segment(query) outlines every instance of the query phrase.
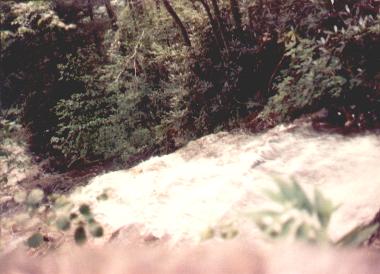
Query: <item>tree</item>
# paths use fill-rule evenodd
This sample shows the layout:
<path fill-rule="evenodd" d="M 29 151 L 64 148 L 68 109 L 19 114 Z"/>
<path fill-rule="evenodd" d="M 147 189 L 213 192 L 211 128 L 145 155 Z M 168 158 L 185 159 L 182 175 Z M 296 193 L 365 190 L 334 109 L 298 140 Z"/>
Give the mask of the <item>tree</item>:
<path fill-rule="evenodd" d="M 169 0 L 162 0 L 162 2 L 165 8 L 170 15 L 173 19 L 176 25 L 177 25 L 181 32 L 185 45 L 190 48 L 192 45 L 189 36 L 188 32 L 186 29 L 186 28 L 174 9 L 170 3 Z"/>
<path fill-rule="evenodd" d="M 242 20 L 240 10 L 239 1 L 237 0 L 230 0 L 230 6 L 232 15 L 234 20 L 235 26 L 237 30 L 239 33 L 240 35 L 242 32 Z"/>
<path fill-rule="evenodd" d="M 218 28 L 222 39 L 225 47 L 228 52 L 229 50 L 228 41 L 227 32 L 224 25 L 221 15 L 220 9 L 217 0 L 211 0 L 212 5 L 216 19 L 217 26 Z"/>
<path fill-rule="evenodd" d="M 221 50 L 223 47 L 223 39 L 222 35 L 219 31 L 218 28 L 218 24 L 216 20 L 214 18 L 211 12 L 211 9 L 207 1 L 208 0 L 198 0 L 202 5 L 206 13 L 212 28 L 213 34 L 218 47 L 219 52 L 221 52 Z"/>
<path fill-rule="evenodd" d="M 118 28 L 117 21 L 117 17 L 115 12 L 110 2 L 110 0 L 103 0 L 103 4 L 105 5 L 107 12 L 108 15 L 112 23 L 112 26 L 113 30 L 117 30 Z M 92 0 L 88 0 L 90 1 Z"/>

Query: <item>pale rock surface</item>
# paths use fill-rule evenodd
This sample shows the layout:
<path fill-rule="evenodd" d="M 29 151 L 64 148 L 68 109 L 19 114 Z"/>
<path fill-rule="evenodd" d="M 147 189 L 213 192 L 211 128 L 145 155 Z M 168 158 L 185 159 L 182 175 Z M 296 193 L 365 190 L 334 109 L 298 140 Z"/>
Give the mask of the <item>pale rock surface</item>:
<path fill-rule="evenodd" d="M 187 242 L 196 243 L 201 240 L 201 236 L 208 228 L 220 224 L 232 223 L 244 235 L 249 235 L 256 239 L 261 237 L 249 217 L 251 212 L 271 203 L 263 194 L 263 190 L 273 187 L 273 177 L 286 179 L 295 178 L 308 192 L 317 187 L 336 204 L 340 206 L 332 218 L 329 232 L 331 239 L 336 240 L 359 224 L 370 222 L 380 208 L 380 178 L 379 173 L 380 151 L 380 136 L 374 133 L 346 136 L 317 133 L 303 123 L 298 123 L 286 126 L 280 126 L 259 135 L 254 135 L 242 132 L 213 134 L 192 142 L 183 148 L 174 153 L 160 157 L 155 157 L 131 169 L 109 173 L 95 178 L 86 186 L 71 194 L 71 200 L 78 204 L 83 203 L 90 204 L 98 220 L 106 226 L 108 232 L 112 232 L 133 224 L 142 224 L 141 233 L 159 238 L 169 234 L 172 243 Z M 110 197 L 104 201 L 96 199 L 104 192 Z"/>

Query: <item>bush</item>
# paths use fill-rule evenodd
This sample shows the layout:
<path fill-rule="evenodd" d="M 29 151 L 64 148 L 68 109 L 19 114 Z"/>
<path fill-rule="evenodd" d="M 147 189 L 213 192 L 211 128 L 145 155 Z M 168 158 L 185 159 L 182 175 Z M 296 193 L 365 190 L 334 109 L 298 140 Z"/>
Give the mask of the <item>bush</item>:
<path fill-rule="evenodd" d="M 226 22 L 226 46 L 218 51 L 217 39 L 210 39 L 213 35 L 211 26 L 206 22 L 200 35 L 199 43 L 190 56 L 188 62 L 192 72 L 188 75 L 187 84 L 189 91 L 187 109 L 183 122 L 183 128 L 191 132 L 198 137 L 222 129 L 229 129 L 236 126 L 236 122 L 250 113 L 259 111 L 266 102 L 267 84 L 276 65 L 282 56 L 283 46 L 277 43 L 277 33 L 267 33 L 259 32 L 254 35 L 248 25 L 244 27 L 244 31 L 237 31 L 228 19 L 224 18 Z"/>
<path fill-rule="evenodd" d="M 325 31 L 325 36 L 318 40 L 298 38 L 294 43 L 287 44 L 287 51 L 285 55 L 289 60 L 289 66 L 282 70 L 276 79 L 274 88 L 277 92 L 270 100 L 259 117 L 263 121 L 275 124 L 293 119 L 301 114 L 315 111 L 323 107 L 329 109 L 332 116 L 334 110 L 341 113 L 340 119 L 335 118 L 333 122 L 339 126 L 362 129 L 378 126 L 380 117 L 379 109 L 380 103 L 379 75 L 380 71 L 379 61 L 380 39 L 380 18 L 367 17 L 357 20 L 347 20 L 348 27 L 340 29 L 336 27 L 334 32 Z"/>
<path fill-rule="evenodd" d="M 79 53 L 75 58 L 69 57 L 70 61 L 65 65 L 61 67 L 63 76 L 62 80 L 69 81 L 75 79 L 83 84 L 84 90 L 77 92 L 72 92 L 70 98 L 59 100 L 54 109 L 58 121 L 52 135 L 51 143 L 57 154 L 61 156 L 61 165 L 69 167 L 107 160 L 126 161 L 129 157 L 146 149 L 154 147 L 164 132 L 161 125 L 165 117 L 172 109 L 169 97 L 160 91 L 154 91 L 153 87 L 149 86 L 141 76 L 130 76 L 122 75 L 128 79 L 120 81 L 114 78 L 121 69 L 119 62 L 109 62 L 82 74 L 74 72 L 79 66 L 78 61 L 83 66 Z"/>
<path fill-rule="evenodd" d="M 64 166 L 82 165 L 98 161 L 113 160 L 125 162 L 132 158 L 139 159 L 139 153 L 144 158 L 159 152 L 166 152 L 177 146 L 166 139 L 166 131 L 176 123 L 182 89 L 178 86 L 182 80 L 177 76 L 181 74 L 176 63 L 185 56 L 178 45 L 167 48 L 163 47 L 162 43 L 168 43 L 167 39 L 162 38 L 169 19 L 162 11 L 154 9 L 144 11 L 144 15 L 137 17 L 130 8 L 124 8 L 119 12 L 120 16 L 119 30 L 115 33 L 107 32 L 105 36 L 104 44 L 108 45 L 105 60 L 89 60 L 91 50 L 83 49 L 67 57 L 67 61 L 62 63 L 59 67 L 61 75 L 60 81 L 64 83 L 80 82 L 82 88 L 72 89 L 67 83 L 65 93 L 71 95 L 59 101 L 53 109 L 58 121 L 52 129 L 51 143 Z"/>
<path fill-rule="evenodd" d="M 263 110 L 262 114 L 250 123 L 255 130 L 260 129 L 290 120 L 302 114 L 317 110 L 323 106 L 333 105 L 347 95 L 348 80 L 362 77 L 348 72 L 352 68 L 347 68 L 342 47 L 347 47 L 363 29 L 349 37 L 349 33 L 363 22 L 376 21 L 373 16 L 377 16 L 380 4 L 375 1 L 345 1 L 303 0 L 281 1 L 263 0 L 252 3 L 241 3 L 242 27 L 239 29 L 231 18 L 231 7 L 221 4 L 223 21 L 220 35 L 224 43 L 220 42 L 214 26 L 207 21 L 203 21 L 193 51 L 188 60 L 192 72 L 188 77 L 189 94 L 187 112 L 184 118 L 183 127 L 198 136 L 218 130 L 237 126 L 239 120 L 246 117 L 250 120 Z M 373 39 L 369 44 L 376 45 L 375 33 L 370 31 Z M 376 106 L 372 103 L 370 109 L 374 111 Z M 329 43 L 320 42 L 325 40 L 332 41 Z M 377 52 L 371 52 L 377 56 Z M 346 32 L 345 36 L 341 32 Z M 351 55 L 355 55 L 351 50 Z"/>
<path fill-rule="evenodd" d="M 59 80 L 60 75 L 58 65 L 65 62 L 66 55 L 75 53 L 78 49 L 93 44 L 93 31 L 86 30 L 85 25 L 80 27 L 76 24 L 66 23 L 52 10 L 49 4 L 44 2 L 15 3 L 11 1 L 0 3 L 1 9 L 4 13 L 1 23 L 1 61 L 2 65 L 1 78 L 1 100 L 3 107 L 7 108 L 13 105 L 22 105 L 22 122 L 29 128 L 31 135 L 30 143 L 33 151 L 41 153 L 45 153 L 51 150 L 49 143 L 57 119 L 52 110 L 58 100 L 71 96 L 66 91 L 72 89 L 84 89 L 77 81 L 64 82 Z"/>

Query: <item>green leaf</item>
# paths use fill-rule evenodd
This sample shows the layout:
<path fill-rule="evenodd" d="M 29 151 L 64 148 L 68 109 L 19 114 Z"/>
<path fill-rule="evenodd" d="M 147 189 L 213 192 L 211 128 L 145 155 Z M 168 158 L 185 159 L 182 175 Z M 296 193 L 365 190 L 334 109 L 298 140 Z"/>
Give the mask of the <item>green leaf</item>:
<path fill-rule="evenodd" d="M 308 240 L 308 233 L 310 228 L 305 224 L 303 223 L 301 223 L 297 229 L 296 232 L 296 238 L 302 240 Z"/>
<path fill-rule="evenodd" d="M 280 192 L 284 198 L 288 201 L 294 201 L 294 192 L 293 187 L 292 185 L 282 181 L 283 180 L 277 179 L 276 182 L 280 190 Z"/>
<path fill-rule="evenodd" d="M 90 207 L 86 204 L 82 204 L 79 209 L 79 211 L 82 215 L 87 216 L 89 216 L 91 213 Z"/>
<path fill-rule="evenodd" d="M 284 237 L 288 236 L 292 227 L 295 222 L 295 219 L 293 218 L 291 218 L 288 220 L 283 224 L 282 223 L 282 227 L 281 231 L 279 235 L 280 237 Z"/>
<path fill-rule="evenodd" d="M 369 224 L 371 225 L 358 226 L 353 229 L 336 242 L 337 245 L 342 246 L 351 246 L 356 247 L 361 245 L 373 235 L 378 229 L 380 225 L 380 224 Z"/>
<path fill-rule="evenodd" d="M 98 224 L 94 224 L 90 226 L 90 232 L 93 237 L 102 237 L 104 235 L 104 231 L 102 227 Z"/>
<path fill-rule="evenodd" d="M 89 216 L 86 216 L 86 219 L 87 223 L 91 225 L 96 223 L 96 221 L 91 215 L 87 215 Z"/>
<path fill-rule="evenodd" d="M 59 229 L 63 231 L 66 231 L 70 229 L 71 223 L 69 218 L 65 216 L 62 216 L 57 219 L 56 224 Z"/>
<path fill-rule="evenodd" d="M 285 202 L 286 202 L 286 198 L 283 196 L 281 192 L 277 192 L 270 190 L 265 190 L 263 191 L 265 195 L 273 201 L 281 204 Z"/>
<path fill-rule="evenodd" d="M 33 248 L 37 248 L 38 247 L 42 244 L 43 240 L 43 235 L 41 233 L 37 232 L 38 233 L 35 233 L 27 239 L 26 243 L 29 247 Z"/>
<path fill-rule="evenodd" d="M 76 228 L 74 235 L 75 242 L 79 245 L 83 245 L 87 240 L 87 237 L 86 232 L 83 226 L 80 226 Z"/>
<path fill-rule="evenodd" d="M 323 228 L 327 228 L 328 225 L 332 214 L 335 210 L 335 208 L 331 201 L 325 198 L 320 191 L 316 190 L 315 191 L 315 207 L 318 219 Z"/>
<path fill-rule="evenodd" d="M 305 192 L 298 183 L 294 180 L 293 179 L 293 183 L 294 195 L 296 199 L 297 206 L 298 208 L 306 210 L 308 213 L 312 214 L 314 210 L 313 207 L 312 203 L 310 201 Z"/>

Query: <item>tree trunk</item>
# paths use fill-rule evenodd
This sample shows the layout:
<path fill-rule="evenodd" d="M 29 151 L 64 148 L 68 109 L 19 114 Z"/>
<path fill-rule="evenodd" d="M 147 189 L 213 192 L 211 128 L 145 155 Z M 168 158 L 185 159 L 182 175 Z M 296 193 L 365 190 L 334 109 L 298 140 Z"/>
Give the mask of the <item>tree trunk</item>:
<path fill-rule="evenodd" d="M 199 0 L 205 10 L 210 22 L 215 39 L 216 42 L 220 52 L 223 47 L 222 44 L 223 43 L 222 40 L 221 33 L 219 33 L 216 20 L 214 19 L 209 5 L 206 1 L 207 0 Z"/>
<path fill-rule="evenodd" d="M 163 3 L 165 8 L 167 11 L 171 16 L 176 24 L 180 30 L 186 46 L 191 47 L 192 45 L 190 40 L 189 35 L 183 23 L 171 5 L 169 1 L 170 0 L 162 0 L 162 4 Z"/>
<path fill-rule="evenodd" d="M 111 20 L 112 24 L 112 27 L 115 32 L 118 28 L 117 21 L 117 16 L 110 2 L 110 0 L 103 0 L 103 2 L 106 8 L 107 12 L 108 15 Z"/>
<path fill-rule="evenodd" d="M 230 6 L 232 15 L 234 20 L 235 26 L 239 34 L 243 33 L 242 32 L 242 20 L 240 11 L 239 0 L 230 0 Z"/>
<path fill-rule="evenodd" d="M 228 50 L 227 51 L 229 55 L 229 49 L 227 33 L 222 19 L 221 14 L 218 3 L 218 0 L 211 0 L 212 5 L 218 28 L 226 50 Z"/>
<path fill-rule="evenodd" d="M 93 7 L 93 3 L 92 0 L 88 0 L 87 3 L 87 10 L 91 21 L 95 20 L 94 19 Z"/>
<path fill-rule="evenodd" d="M 96 30 L 94 28 L 93 32 L 94 40 L 99 57 L 104 55 L 104 48 L 103 48 L 101 40 Z M 90 19 L 90 20 L 93 24 L 95 19 L 94 17 L 93 8 L 94 5 L 93 0 L 87 0 L 87 8 Z"/>

